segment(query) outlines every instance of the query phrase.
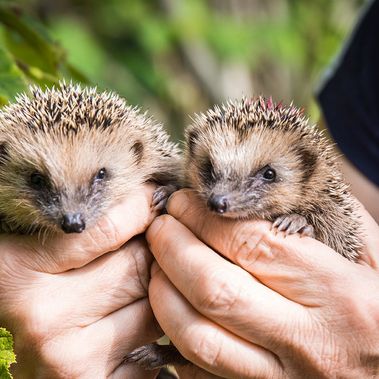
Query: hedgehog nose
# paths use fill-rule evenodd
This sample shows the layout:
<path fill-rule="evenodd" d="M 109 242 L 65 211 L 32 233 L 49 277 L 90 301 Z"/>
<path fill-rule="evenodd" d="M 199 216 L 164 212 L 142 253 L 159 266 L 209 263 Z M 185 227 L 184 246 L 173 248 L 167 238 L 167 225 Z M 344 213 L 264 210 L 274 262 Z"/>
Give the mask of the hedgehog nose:
<path fill-rule="evenodd" d="M 69 213 L 64 215 L 62 219 L 61 226 L 62 230 L 66 233 L 81 233 L 85 228 L 85 222 L 83 217 L 81 213 Z"/>
<path fill-rule="evenodd" d="M 208 205 L 209 209 L 213 211 L 221 214 L 224 213 L 228 210 L 229 204 L 227 197 L 224 195 L 211 195 L 211 196 L 208 200 Z"/>

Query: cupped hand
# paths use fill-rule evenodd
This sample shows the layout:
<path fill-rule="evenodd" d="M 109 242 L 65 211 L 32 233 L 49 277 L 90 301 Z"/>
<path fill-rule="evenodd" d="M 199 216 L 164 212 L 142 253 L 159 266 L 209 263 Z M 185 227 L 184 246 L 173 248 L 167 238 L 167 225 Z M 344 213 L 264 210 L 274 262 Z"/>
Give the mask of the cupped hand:
<path fill-rule="evenodd" d="M 180 190 L 172 196 L 168 205 L 168 215 L 158 217 L 148 229 L 147 239 L 158 264 L 154 264 L 149 289 L 149 298 L 155 315 L 162 328 L 182 354 L 196 365 L 177 369 L 183 378 L 197 377 L 202 378 L 224 377 L 229 378 L 366 378 L 379 374 L 379 275 L 378 271 L 379 253 L 379 228 L 364 209 L 360 210 L 365 232 L 365 250 L 360 264 L 352 263 L 318 241 L 297 235 L 285 236 L 272 230 L 270 222 L 261 221 L 234 221 L 212 215 L 207 211 L 194 193 L 189 190 Z"/>
<path fill-rule="evenodd" d="M 15 378 L 154 378 L 157 372 L 146 372 L 136 367 L 123 365 L 123 357 L 135 348 L 158 338 L 161 333 L 155 321 L 146 296 L 152 258 L 143 238 L 135 236 L 143 232 L 155 217 L 150 208 L 153 188 L 147 187 L 141 191 L 132 194 L 102 217 L 95 226 L 79 234 L 57 235 L 46 240 L 43 244 L 34 236 L 0 235 L 0 325 L 13 332 L 18 363 L 12 366 Z"/>

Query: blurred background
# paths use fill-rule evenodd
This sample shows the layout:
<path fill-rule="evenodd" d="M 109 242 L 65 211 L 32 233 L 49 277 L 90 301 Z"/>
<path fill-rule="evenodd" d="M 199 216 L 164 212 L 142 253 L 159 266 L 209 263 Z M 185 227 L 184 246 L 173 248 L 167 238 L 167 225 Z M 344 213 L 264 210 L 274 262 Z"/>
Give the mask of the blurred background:
<path fill-rule="evenodd" d="M 323 72 L 338 52 L 344 39 L 352 30 L 364 1 L 360 0 L 147 0 L 58 0 L 4 1 L 0 2 L 0 105 L 12 100 L 17 92 L 24 91 L 30 82 L 51 86 L 63 78 L 97 86 L 101 89 L 111 89 L 126 97 L 130 103 L 140 105 L 168 127 L 174 138 L 181 139 L 183 127 L 190 122 L 190 115 L 230 98 L 255 95 L 273 96 L 274 100 L 294 103 L 304 108 L 314 122 L 320 116 L 313 96 Z"/>

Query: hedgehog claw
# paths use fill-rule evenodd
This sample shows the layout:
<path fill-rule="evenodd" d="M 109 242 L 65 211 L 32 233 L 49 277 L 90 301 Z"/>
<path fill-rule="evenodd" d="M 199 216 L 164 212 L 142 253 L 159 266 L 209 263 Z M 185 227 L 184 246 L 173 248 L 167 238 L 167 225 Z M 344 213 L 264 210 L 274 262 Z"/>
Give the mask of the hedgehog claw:
<path fill-rule="evenodd" d="M 152 207 L 154 211 L 162 211 L 165 207 L 168 199 L 171 194 L 177 190 L 177 187 L 171 184 L 170 185 L 162 186 L 158 187 L 153 194 L 151 207 Z"/>
<path fill-rule="evenodd" d="M 189 363 L 178 351 L 175 346 L 171 345 L 160 345 L 153 343 L 138 348 L 133 351 L 127 355 L 124 359 L 124 363 L 135 363 L 144 368 L 148 370 L 153 370 L 165 366 L 169 364 L 175 364 L 184 365 Z"/>
<path fill-rule="evenodd" d="M 272 225 L 272 229 L 276 230 L 276 228 L 280 225 L 282 221 L 285 216 L 280 216 L 277 218 L 276 219 Z"/>
<path fill-rule="evenodd" d="M 312 226 L 308 224 L 308 225 L 304 227 L 301 231 L 301 236 L 307 236 L 313 238 L 315 238 L 315 234 L 313 226 Z"/>
<path fill-rule="evenodd" d="M 273 228 L 276 228 L 277 231 L 284 231 L 285 236 L 293 234 L 299 233 L 304 236 L 314 237 L 314 229 L 307 221 L 305 217 L 295 213 L 294 214 L 284 215 L 278 217 L 273 224 Z"/>

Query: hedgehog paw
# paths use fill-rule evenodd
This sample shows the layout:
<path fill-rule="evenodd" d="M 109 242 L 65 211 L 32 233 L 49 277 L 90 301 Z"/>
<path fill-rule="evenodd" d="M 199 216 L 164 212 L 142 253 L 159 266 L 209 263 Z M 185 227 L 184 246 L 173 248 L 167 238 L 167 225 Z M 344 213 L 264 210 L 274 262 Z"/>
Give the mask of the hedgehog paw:
<path fill-rule="evenodd" d="M 155 191 L 153 195 L 152 202 L 152 208 L 156 211 L 162 211 L 165 207 L 168 199 L 171 194 L 177 190 L 177 186 L 171 184 L 170 185 L 162 186 L 158 187 Z"/>
<path fill-rule="evenodd" d="M 308 236 L 314 238 L 315 235 L 313 226 L 308 223 L 305 217 L 295 213 L 294 214 L 284 215 L 278 217 L 273 224 L 273 228 L 277 228 L 278 231 L 283 231 L 287 235 L 299 233 L 303 236 Z"/>
<path fill-rule="evenodd" d="M 165 366 L 169 364 L 178 364 L 183 365 L 189 363 L 179 352 L 173 345 L 168 345 L 148 344 L 138 348 L 133 351 L 127 355 L 124 359 L 124 363 L 136 363 L 140 366 L 148 370 L 153 370 Z"/>

